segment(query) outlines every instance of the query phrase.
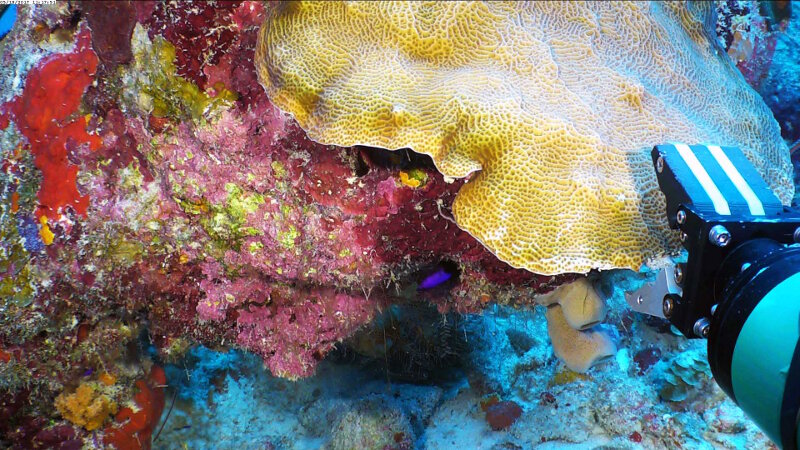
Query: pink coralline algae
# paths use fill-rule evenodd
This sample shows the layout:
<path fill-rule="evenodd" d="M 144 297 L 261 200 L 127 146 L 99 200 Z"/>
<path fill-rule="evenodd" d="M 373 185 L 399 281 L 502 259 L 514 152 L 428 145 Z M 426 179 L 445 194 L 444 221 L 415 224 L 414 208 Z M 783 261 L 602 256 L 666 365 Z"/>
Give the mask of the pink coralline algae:
<path fill-rule="evenodd" d="M 226 339 L 259 354 L 275 372 L 288 377 L 306 376 L 335 343 L 369 321 L 380 304 L 414 299 L 412 289 L 429 268 L 445 261 L 459 268 L 448 287 L 419 293 L 443 310 L 478 311 L 489 301 L 528 301 L 532 293 L 548 290 L 570 277 L 541 277 L 506 266 L 453 223 L 448 208 L 461 182 L 447 184 L 427 160 L 372 150 L 336 148 L 311 142 L 293 120 L 272 107 L 258 84 L 252 62 L 255 33 L 266 9 L 258 2 L 226 2 L 223 9 L 165 10 L 163 5 L 144 4 L 117 9 L 115 21 L 99 20 L 100 5 L 88 10 L 91 40 L 105 64 L 121 66 L 95 74 L 97 61 L 87 29 L 77 32 L 75 51 L 46 58 L 28 74 L 24 94 L 4 108 L 27 142 L 44 177 L 39 188 L 39 208 L 53 220 L 68 207 L 78 215 L 51 228 L 59 243 L 46 259 L 34 260 L 40 271 L 58 277 L 59 283 L 36 287 L 34 302 L 69 291 L 103 305 L 149 315 L 155 342 L 167 343 L 186 336 L 209 345 Z M 108 36 L 108 25 L 129 29 L 138 19 L 150 27 L 145 35 L 132 31 L 131 43 Z M 167 102 L 205 102 L 204 116 L 188 120 Z M 142 66 L 152 75 L 125 76 L 125 66 L 148 57 L 165 67 Z M 211 22 L 228 28 L 204 36 L 200 45 L 188 45 L 200 28 Z M 85 96 L 98 117 L 79 115 L 81 98 L 89 85 L 94 85 Z M 64 98 L 52 108 L 42 95 L 46 87 Z M 223 93 L 235 101 L 213 102 Z M 152 99 L 133 105 L 125 98 Z M 127 82 L 123 93 L 109 87 Z M 137 109 L 155 108 L 146 118 Z M 155 7 L 151 16 L 141 12 Z"/>
<path fill-rule="evenodd" d="M 47 55 L 26 72 L 12 74 L 25 81 L 21 94 L 0 107 L 4 144 L 0 165 L 2 212 L 0 220 L 0 346 L 0 370 L 22 367 L 9 398 L 34 395 L 39 414 L 50 418 L 54 398 L 89 370 L 98 373 L 129 356 L 144 333 L 162 358 L 172 360 L 192 345 L 235 346 L 258 354 L 273 373 L 286 378 L 309 377 L 326 354 L 393 303 L 429 301 L 441 311 L 475 312 L 492 302 L 523 304 L 574 276 L 542 277 L 505 265 L 453 223 L 449 207 L 462 182 L 447 183 L 429 159 L 412 153 L 326 146 L 310 141 L 294 120 L 272 106 L 257 81 L 252 61 L 257 30 L 270 6 L 257 2 L 202 3 L 185 9 L 149 2 L 63 5 L 51 8 L 21 9 L 19 27 L 30 30 L 42 41 L 66 39 L 63 52 Z M 448 266 L 448 279 L 430 289 L 417 289 L 428 275 Z M 20 58 L 13 48 L 29 38 L 12 32 L 0 58 Z M 121 393 L 132 396 L 140 373 L 120 378 Z M 23 403 L 11 402 L 4 416 L 19 417 Z M 32 439 L 47 422 L 33 422 L 24 439 Z M 202 28 L 217 30 L 196 39 Z"/>
<path fill-rule="evenodd" d="M 307 376 L 312 374 L 317 362 L 340 341 L 372 318 L 374 308 L 370 302 L 362 296 L 337 293 L 330 289 L 299 292 L 290 292 L 289 304 L 281 305 L 284 301 L 277 292 L 271 294 L 271 305 L 252 305 L 238 313 L 237 325 L 240 329 L 237 339 L 238 344 L 264 356 L 267 365 L 273 374 L 291 378 Z"/>
<path fill-rule="evenodd" d="M 155 2 L 151 15 L 143 21 L 150 28 L 152 35 L 161 34 L 176 47 L 178 74 L 189 78 L 203 90 L 206 86 L 206 75 L 203 69 L 217 64 L 221 56 L 227 52 L 241 27 L 250 25 L 261 18 L 263 7 L 256 2 L 226 1 L 212 1 L 195 4 L 192 8 L 174 8 L 165 2 Z"/>

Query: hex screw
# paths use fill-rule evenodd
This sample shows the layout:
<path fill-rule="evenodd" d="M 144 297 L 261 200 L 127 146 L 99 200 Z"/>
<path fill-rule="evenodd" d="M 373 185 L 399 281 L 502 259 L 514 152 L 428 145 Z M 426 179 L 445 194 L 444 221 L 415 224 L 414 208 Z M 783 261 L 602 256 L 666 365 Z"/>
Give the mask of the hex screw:
<path fill-rule="evenodd" d="M 681 232 L 680 235 L 680 241 L 683 243 L 685 243 L 688 237 L 688 236 L 685 232 Z"/>
<path fill-rule="evenodd" d="M 659 156 L 656 162 L 656 166 L 658 173 L 662 173 L 664 168 L 664 161 L 663 156 Z"/>
<path fill-rule="evenodd" d="M 694 325 L 693 330 L 696 335 L 703 338 L 707 338 L 709 334 L 710 330 L 710 323 L 708 319 L 704 317 L 697 320 Z"/>
<path fill-rule="evenodd" d="M 794 231 L 793 236 L 793 238 L 796 243 L 800 243 L 800 227 L 799 227 Z"/>
<path fill-rule="evenodd" d="M 709 232 L 709 239 L 714 246 L 723 247 L 727 246 L 730 242 L 731 238 L 730 232 L 722 225 L 714 225 Z"/>
<path fill-rule="evenodd" d="M 679 224 L 684 224 L 686 219 L 686 212 L 682 209 L 677 212 L 677 217 L 676 217 L 678 225 Z"/>
<path fill-rule="evenodd" d="M 674 278 L 677 284 L 682 284 L 684 275 L 683 271 L 682 266 L 683 265 L 679 264 L 675 266 L 674 271 Z"/>
<path fill-rule="evenodd" d="M 673 312 L 674 308 L 674 301 L 668 296 L 666 296 L 663 301 L 662 308 L 663 313 L 666 318 L 670 318 Z"/>

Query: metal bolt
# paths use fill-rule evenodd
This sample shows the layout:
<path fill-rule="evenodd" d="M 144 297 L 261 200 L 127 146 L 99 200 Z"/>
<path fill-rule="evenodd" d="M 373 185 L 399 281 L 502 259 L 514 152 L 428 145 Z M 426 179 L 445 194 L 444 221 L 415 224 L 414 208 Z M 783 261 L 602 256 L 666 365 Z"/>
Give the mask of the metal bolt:
<path fill-rule="evenodd" d="M 678 265 L 675 266 L 674 271 L 674 276 L 676 283 L 681 284 L 683 281 L 683 277 L 684 275 L 682 267 L 679 263 Z"/>
<path fill-rule="evenodd" d="M 731 239 L 730 232 L 722 225 L 714 225 L 709 232 L 709 239 L 711 243 L 719 247 L 724 247 L 728 245 Z"/>
<path fill-rule="evenodd" d="M 708 319 L 704 317 L 697 320 L 694 325 L 693 330 L 696 335 L 703 338 L 707 338 L 710 331 L 710 323 Z"/>
<path fill-rule="evenodd" d="M 682 243 L 685 243 L 688 237 L 686 233 L 685 232 L 681 232 L 680 235 L 680 239 Z"/>
<path fill-rule="evenodd" d="M 639 295 L 636 301 L 638 305 L 639 305 L 643 304 L 644 300 L 643 296 Z"/>
<path fill-rule="evenodd" d="M 656 162 L 656 166 L 658 173 L 662 173 L 664 168 L 664 161 L 662 156 L 659 156 Z"/>
<path fill-rule="evenodd" d="M 668 296 L 664 298 L 662 306 L 662 310 L 664 314 L 665 317 L 668 318 L 671 316 L 674 309 L 674 301 Z"/>
<path fill-rule="evenodd" d="M 686 219 L 686 212 L 682 209 L 677 212 L 677 223 L 680 224 L 684 224 L 684 223 Z"/>
<path fill-rule="evenodd" d="M 800 227 L 799 227 L 794 231 L 793 236 L 793 238 L 796 243 L 800 243 Z"/>

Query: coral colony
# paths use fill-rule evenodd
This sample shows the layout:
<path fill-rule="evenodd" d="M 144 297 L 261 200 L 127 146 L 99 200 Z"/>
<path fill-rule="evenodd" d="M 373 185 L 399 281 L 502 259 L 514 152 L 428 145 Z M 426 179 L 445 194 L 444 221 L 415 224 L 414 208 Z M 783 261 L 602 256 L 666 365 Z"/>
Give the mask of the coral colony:
<path fill-rule="evenodd" d="M 62 1 L 4 7 L 0 27 L 0 448 L 205 448 L 290 449 L 532 448 L 571 443 L 581 448 L 763 448 L 773 445 L 712 382 L 702 343 L 677 337 L 668 322 L 628 312 L 622 294 L 644 283 L 661 258 L 677 254 L 676 237 L 662 218 L 664 209 L 644 148 L 658 141 L 727 141 L 746 150 L 784 203 L 791 202 L 794 188 L 789 146 L 799 139 L 798 109 L 786 106 L 800 95 L 796 53 L 800 30 L 800 8 L 760 7 L 759 2 L 677 3 L 424 3 Z"/>

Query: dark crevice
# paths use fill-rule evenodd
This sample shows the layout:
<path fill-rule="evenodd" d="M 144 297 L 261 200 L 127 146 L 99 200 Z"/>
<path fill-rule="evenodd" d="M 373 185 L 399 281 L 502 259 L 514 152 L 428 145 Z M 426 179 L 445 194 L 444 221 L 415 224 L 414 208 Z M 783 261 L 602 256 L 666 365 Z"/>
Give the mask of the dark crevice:
<path fill-rule="evenodd" d="M 408 170 L 414 169 L 428 169 L 435 170 L 435 165 L 431 157 L 423 154 L 417 153 L 409 149 L 389 150 L 371 147 L 361 146 L 355 147 L 358 152 L 359 157 L 356 167 L 356 174 L 359 176 L 364 176 L 372 169 Z"/>

